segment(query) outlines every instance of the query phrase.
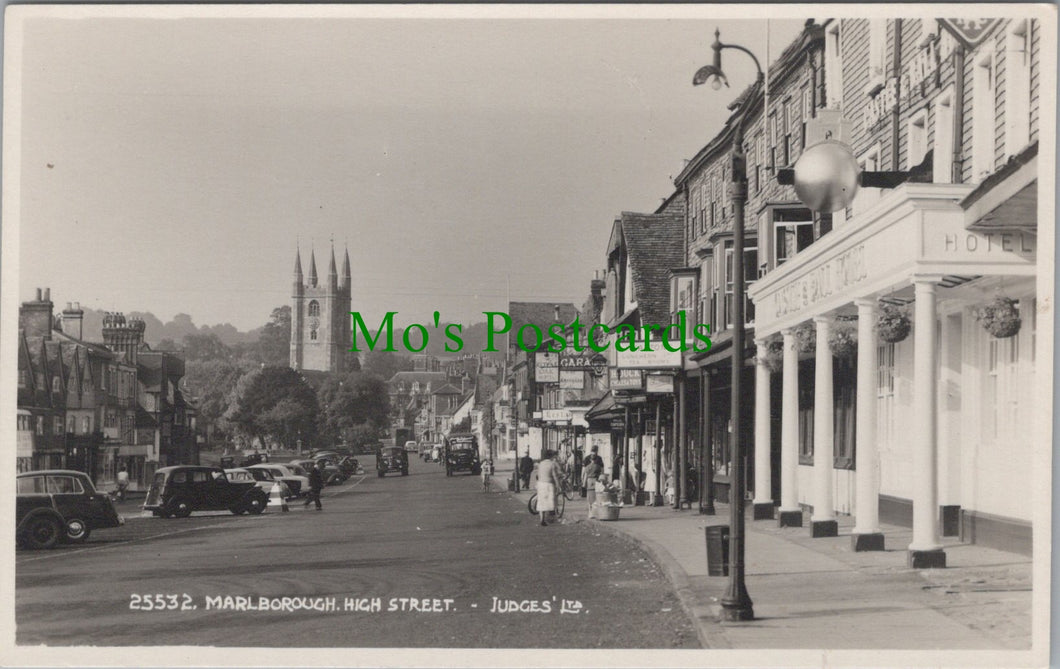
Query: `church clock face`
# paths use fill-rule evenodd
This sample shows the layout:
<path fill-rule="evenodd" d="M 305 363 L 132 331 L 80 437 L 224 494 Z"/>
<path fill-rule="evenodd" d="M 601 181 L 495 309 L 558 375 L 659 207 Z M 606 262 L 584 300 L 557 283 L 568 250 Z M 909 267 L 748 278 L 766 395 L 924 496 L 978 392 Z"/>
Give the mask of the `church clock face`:
<path fill-rule="evenodd" d="M 320 322 L 318 318 L 314 317 L 309 319 L 309 322 L 310 328 L 315 330 L 319 328 Z"/>

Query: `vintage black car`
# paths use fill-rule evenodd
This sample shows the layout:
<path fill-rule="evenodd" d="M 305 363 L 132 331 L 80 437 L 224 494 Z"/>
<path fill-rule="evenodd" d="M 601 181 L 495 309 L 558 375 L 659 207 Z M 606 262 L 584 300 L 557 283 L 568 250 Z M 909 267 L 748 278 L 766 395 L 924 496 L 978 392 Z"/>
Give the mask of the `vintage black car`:
<path fill-rule="evenodd" d="M 253 482 L 238 482 L 229 480 L 222 468 L 208 466 L 173 466 L 157 469 L 143 508 L 160 517 L 188 517 L 193 511 L 228 510 L 237 515 L 242 513 L 259 514 L 267 507 L 268 495 Z"/>
<path fill-rule="evenodd" d="M 86 541 L 92 530 L 114 527 L 124 524 L 124 519 L 117 514 L 108 495 L 96 491 L 89 477 L 83 472 L 64 470 L 41 470 L 18 474 L 16 484 L 16 541 L 21 546 L 38 549 L 53 548 L 61 539 L 75 544 Z"/>
<path fill-rule="evenodd" d="M 376 467 L 378 477 L 384 477 L 387 473 L 394 472 L 400 472 L 402 476 L 408 476 L 408 455 L 404 448 L 394 446 L 381 448 L 376 457 Z"/>
<path fill-rule="evenodd" d="M 443 459 L 447 476 L 452 476 L 454 472 L 465 471 L 477 476 L 481 470 L 481 465 L 479 457 L 477 438 L 474 434 L 451 434 L 444 439 L 444 450 Z"/>

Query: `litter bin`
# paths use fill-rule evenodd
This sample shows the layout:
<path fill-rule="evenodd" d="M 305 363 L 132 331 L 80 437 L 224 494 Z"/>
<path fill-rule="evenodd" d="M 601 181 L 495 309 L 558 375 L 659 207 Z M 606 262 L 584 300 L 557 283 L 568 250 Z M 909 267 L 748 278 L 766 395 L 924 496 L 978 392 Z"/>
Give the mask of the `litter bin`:
<path fill-rule="evenodd" d="M 708 576 L 728 576 L 729 542 L 729 525 L 715 525 L 705 527 L 708 570 Z"/>

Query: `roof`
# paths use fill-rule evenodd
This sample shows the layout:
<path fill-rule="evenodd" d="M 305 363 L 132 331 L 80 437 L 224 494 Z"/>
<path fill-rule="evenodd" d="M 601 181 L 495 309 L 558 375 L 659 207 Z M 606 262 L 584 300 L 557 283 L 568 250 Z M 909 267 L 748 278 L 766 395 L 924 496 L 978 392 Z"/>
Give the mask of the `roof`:
<path fill-rule="evenodd" d="M 1036 141 L 1014 156 L 1002 167 L 983 181 L 961 201 L 961 206 L 965 210 L 968 229 L 986 232 L 1020 230 L 1033 233 L 1037 232 L 1037 178 L 1038 172 L 1037 163 L 1038 145 Z"/>
<path fill-rule="evenodd" d="M 417 382 L 421 384 L 440 382 L 444 383 L 447 378 L 446 373 L 442 372 L 412 371 L 401 371 L 396 373 L 388 380 L 387 384 L 408 383 L 412 383 Z"/>
<path fill-rule="evenodd" d="M 462 395 L 462 391 L 447 383 L 432 391 L 431 395 L 445 394 L 449 394 Z"/>
<path fill-rule="evenodd" d="M 684 262 L 684 221 L 682 216 L 676 213 L 660 214 L 642 214 L 623 212 L 620 221 L 634 288 L 634 294 L 640 314 L 642 324 L 665 324 L 669 322 L 670 283 L 669 274 L 671 268 L 680 267 Z"/>
<path fill-rule="evenodd" d="M 577 308 L 571 303 L 537 302 L 509 302 L 508 309 L 508 314 L 511 318 L 511 341 L 515 343 L 517 334 L 522 327 L 529 324 L 537 325 L 544 333 L 551 324 L 558 323 L 569 326 L 579 314 Z M 559 306 L 559 319 L 556 319 L 555 308 Z"/>

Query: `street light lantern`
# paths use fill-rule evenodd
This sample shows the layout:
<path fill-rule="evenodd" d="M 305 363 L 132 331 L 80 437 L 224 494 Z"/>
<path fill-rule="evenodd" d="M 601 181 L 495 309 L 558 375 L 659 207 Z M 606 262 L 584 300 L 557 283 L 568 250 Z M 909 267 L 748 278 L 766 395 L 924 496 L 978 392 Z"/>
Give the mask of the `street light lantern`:
<path fill-rule="evenodd" d="M 716 91 L 721 89 L 723 85 L 729 88 L 729 84 L 721 66 L 721 50 L 726 47 L 720 41 L 720 30 L 716 29 L 715 37 L 715 41 L 712 47 L 714 54 L 712 64 L 701 67 L 694 76 L 693 81 L 693 85 L 700 85 L 709 81 L 712 89 Z"/>
<path fill-rule="evenodd" d="M 812 210 L 824 213 L 831 213 L 849 206 L 857 193 L 860 169 L 849 147 L 835 140 L 825 140 L 806 149 L 799 158 L 794 167 L 794 187 L 798 198 Z"/>

